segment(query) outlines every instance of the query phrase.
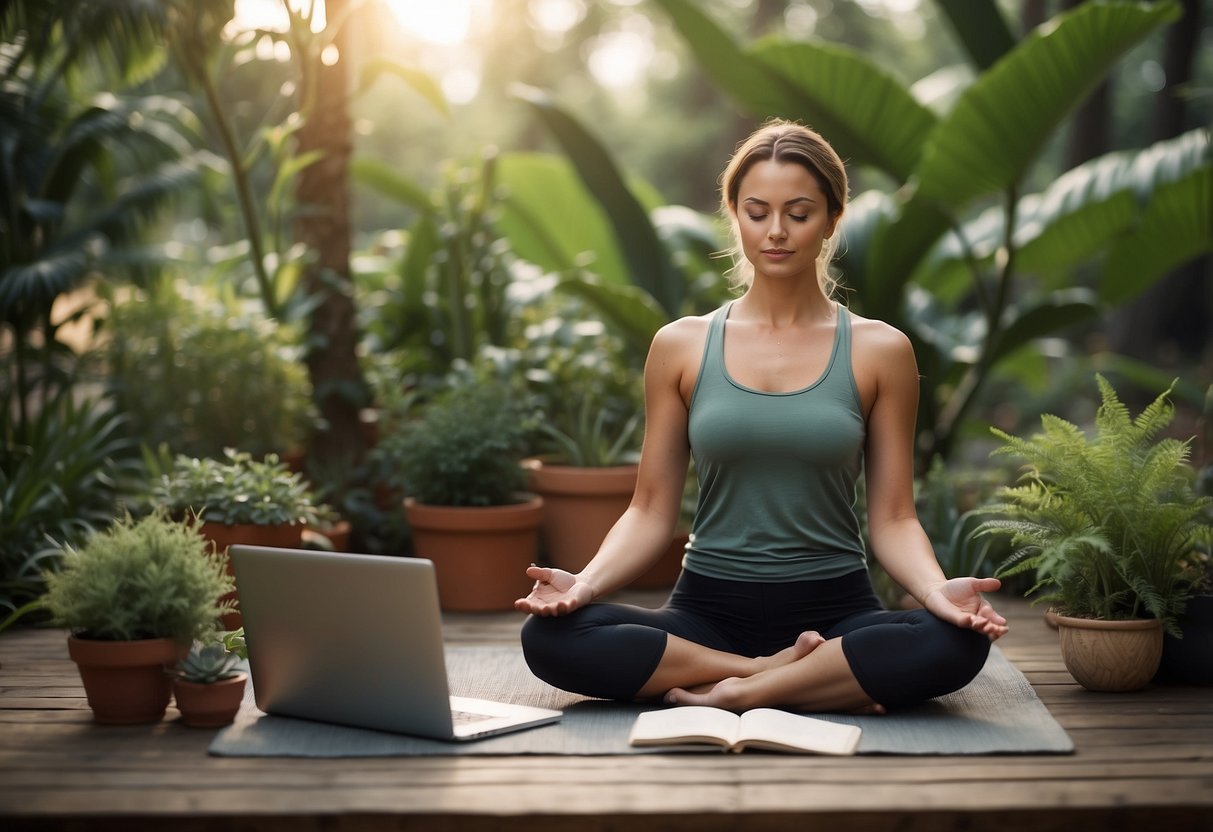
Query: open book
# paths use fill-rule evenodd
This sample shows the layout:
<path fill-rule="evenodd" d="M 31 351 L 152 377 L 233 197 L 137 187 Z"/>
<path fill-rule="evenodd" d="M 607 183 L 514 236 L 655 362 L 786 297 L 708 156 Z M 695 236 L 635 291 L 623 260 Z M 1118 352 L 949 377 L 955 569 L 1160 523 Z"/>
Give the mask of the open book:
<path fill-rule="evenodd" d="M 861 734 L 858 726 L 837 723 L 775 709 L 763 708 L 747 711 L 740 715 L 726 710 L 699 706 L 686 706 L 645 712 L 639 715 L 628 740 L 632 746 L 670 746 L 694 744 L 712 744 L 722 746 L 723 750 L 739 752 L 748 747 L 777 751 L 846 755 L 855 753 Z"/>

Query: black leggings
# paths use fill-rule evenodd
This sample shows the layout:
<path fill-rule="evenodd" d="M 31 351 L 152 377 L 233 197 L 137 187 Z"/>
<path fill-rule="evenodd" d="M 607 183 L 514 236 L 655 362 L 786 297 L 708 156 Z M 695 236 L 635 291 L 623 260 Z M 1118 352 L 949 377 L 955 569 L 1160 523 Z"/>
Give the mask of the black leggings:
<path fill-rule="evenodd" d="M 924 610 L 886 611 L 875 597 L 866 571 L 861 570 L 837 578 L 779 584 L 721 580 L 683 571 L 666 605 L 659 609 L 596 602 L 563 617 L 529 617 L 522 629 L 523 652 L 534 675 L 556 687 L 589 696 L 622 700 L 632 700 L 658 667 L 669 634 L 718 650 L 748 656 L 770 655 L 793 644 L 800 632 L 815 630 L 828 639 L 842 637 L 842 649 L 862 689 L 873 701 L 890 708 L 910 705 L 960 689 L 979 673 L 990 650 L 987 636 L 945 622 Z"/>

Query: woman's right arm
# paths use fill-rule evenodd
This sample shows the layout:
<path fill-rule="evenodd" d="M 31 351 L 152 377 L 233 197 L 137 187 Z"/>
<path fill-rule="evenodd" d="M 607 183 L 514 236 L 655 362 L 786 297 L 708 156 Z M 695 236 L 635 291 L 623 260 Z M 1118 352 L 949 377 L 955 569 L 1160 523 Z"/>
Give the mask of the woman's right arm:
<path fill-rule="evenodd" d="M 645 430 L 636 487 L 629 506 L 604 539 L 592 561 L 576 575 L 560 570 L 534 566 L 526 572 L 536 583 L 530 595 L 514 604 L 521 611 L 539 615 L 562 615 L 622 587 L 648 570 L 668 547 L 676 529 L 690 455 L 687 435 L 688 403 L 706 331 L 702 318 L 687 318 L 667 324 L 655 335 L 644 370 Z"/>

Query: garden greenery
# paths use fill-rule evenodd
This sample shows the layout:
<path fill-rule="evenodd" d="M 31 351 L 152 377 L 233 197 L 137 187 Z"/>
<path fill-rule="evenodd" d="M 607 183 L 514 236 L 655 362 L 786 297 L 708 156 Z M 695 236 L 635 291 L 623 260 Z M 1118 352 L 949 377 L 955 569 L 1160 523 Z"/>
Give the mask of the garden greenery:
<path fill-rule="evenodd" d="M 375 453 L 380 455 L 396 486 L 402 486 L 405 493 L 421 504 L 452 506 L 496 506 L 516 502 L 516 494 L 526 486 L 527 474 L 520 464 L 534 426 L 534 416 L 526 399 L 506 384 L 492 381 L 456 386 L 422 407 L 419 417 L 393 428 L 382 437 Z"/>
<path fill-rule="evenodd" d="M 149 500 L 155 506 L 165 508 L 172 516 L 184 519 L 196 515 L 203 521 L 232 525 L 267 525 L 300 524 L 317 527 L 331 518 L 332 510 L 316 501 L 307 482 L 297 473 L 293 472 L 273 453 L 258 461 L 246 452 L 227 448 L 222 460 L 177 455 L 168 470 L 161 473 L 153 482 Z M 160 464 L 154 459 L 149 459 L 149 468 Z"/>
<path fill-rule="evenodd" d="M 1193 491 L 1194 471 L 1187 463 L 1190 442 L 1158 436 L 1171 422 L 1174 412 L 1165 390 L 1134 419 L 1106 378 L 1096 376 L 1102 400 L 1095 419 L 1094 435 L 1089 438 L 1076 426 L 1050 413 L 1041 416 L 1043 431 L 1025 440 L 994 429 L 1005 444 L 993 453 L 1019 458 L 1027 464 L 1022 483 L 1000 491 L 1000 500 L 985 509 L 995 517 L 982 525 L 981 534 L 1008 535 L 1016 551 L 998 571 L 1002 576 L 1034 571 L 1037 583 L 1028 592 L 1045 591 L 1038 599 L 1071 616 L 1103 619 L 1158 618 L 1171 633 L 1179 633 L 1175 623 L 1199 575 L 1196 566 L 1200 548 L 1213 534 L 1205 515 L 1211 500 Z"/>
<path fill-rule="evenodd" d="M 137 520 L 128 515 L 92 537 L 79 549 L 66 548 L 63 570 L 45 575 L 48 587 L 44 600 L 56 624 L 65 627 L 78 637 L 103 640 L 131 640 L 169 637 L 185 644 L 215 629 L 216 620 L 235 606 L 233 601 L 221 601 L 220 597 L 234 590 L 234 580 L 227 574 L 224 558 L 187 524 L 173 520 L 160 510 Z"/>

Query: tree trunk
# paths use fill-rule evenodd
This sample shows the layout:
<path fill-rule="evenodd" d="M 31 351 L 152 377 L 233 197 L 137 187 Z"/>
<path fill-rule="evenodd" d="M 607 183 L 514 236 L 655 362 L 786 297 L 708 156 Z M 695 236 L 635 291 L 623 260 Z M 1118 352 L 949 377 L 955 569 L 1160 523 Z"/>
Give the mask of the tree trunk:
<path fill-rule="evenodd" d="M 1111 75 L 1096 87 L 1075 113 L 1071 126 L 1066 157 L 1066 168 L 1073 168 L 1111 150 Z M 1068 11 L 1083 4 L 1087 0 L 1065 0 L 1064 9 Z"/>
<path fill-rule="evenodd" d="M 304 59 L 313 63 L 303 71 L 300 97 L 305 104 L 304 122 L 297 134 L 297 153 L 320 152 L 321 160 L 305 168 L 296 179 L 296 192 L 299 214 L 294 224 L 295 238 L 306 247 L 308 260 L 303 278 L 304 292 L 317 303 L 309 322 L 307 363 L 316 401 L 323 422 L 312 438 L 309 462 L 322 471 L 348 471 L 361 460 L 367 447 L 358 415 L 367 401 L 367 389 L 356 354 L 358 339 L 350 258 L 351 240 L 349 162 L 352 149 L 351 121 L 348 110 L 348 49 L 343 26 L 333 42 L 339 59 L 323 62 L 320 55 L 309 55 Z M 327 0 L 328 25 L 343 19 L 346 0 Z"/>

